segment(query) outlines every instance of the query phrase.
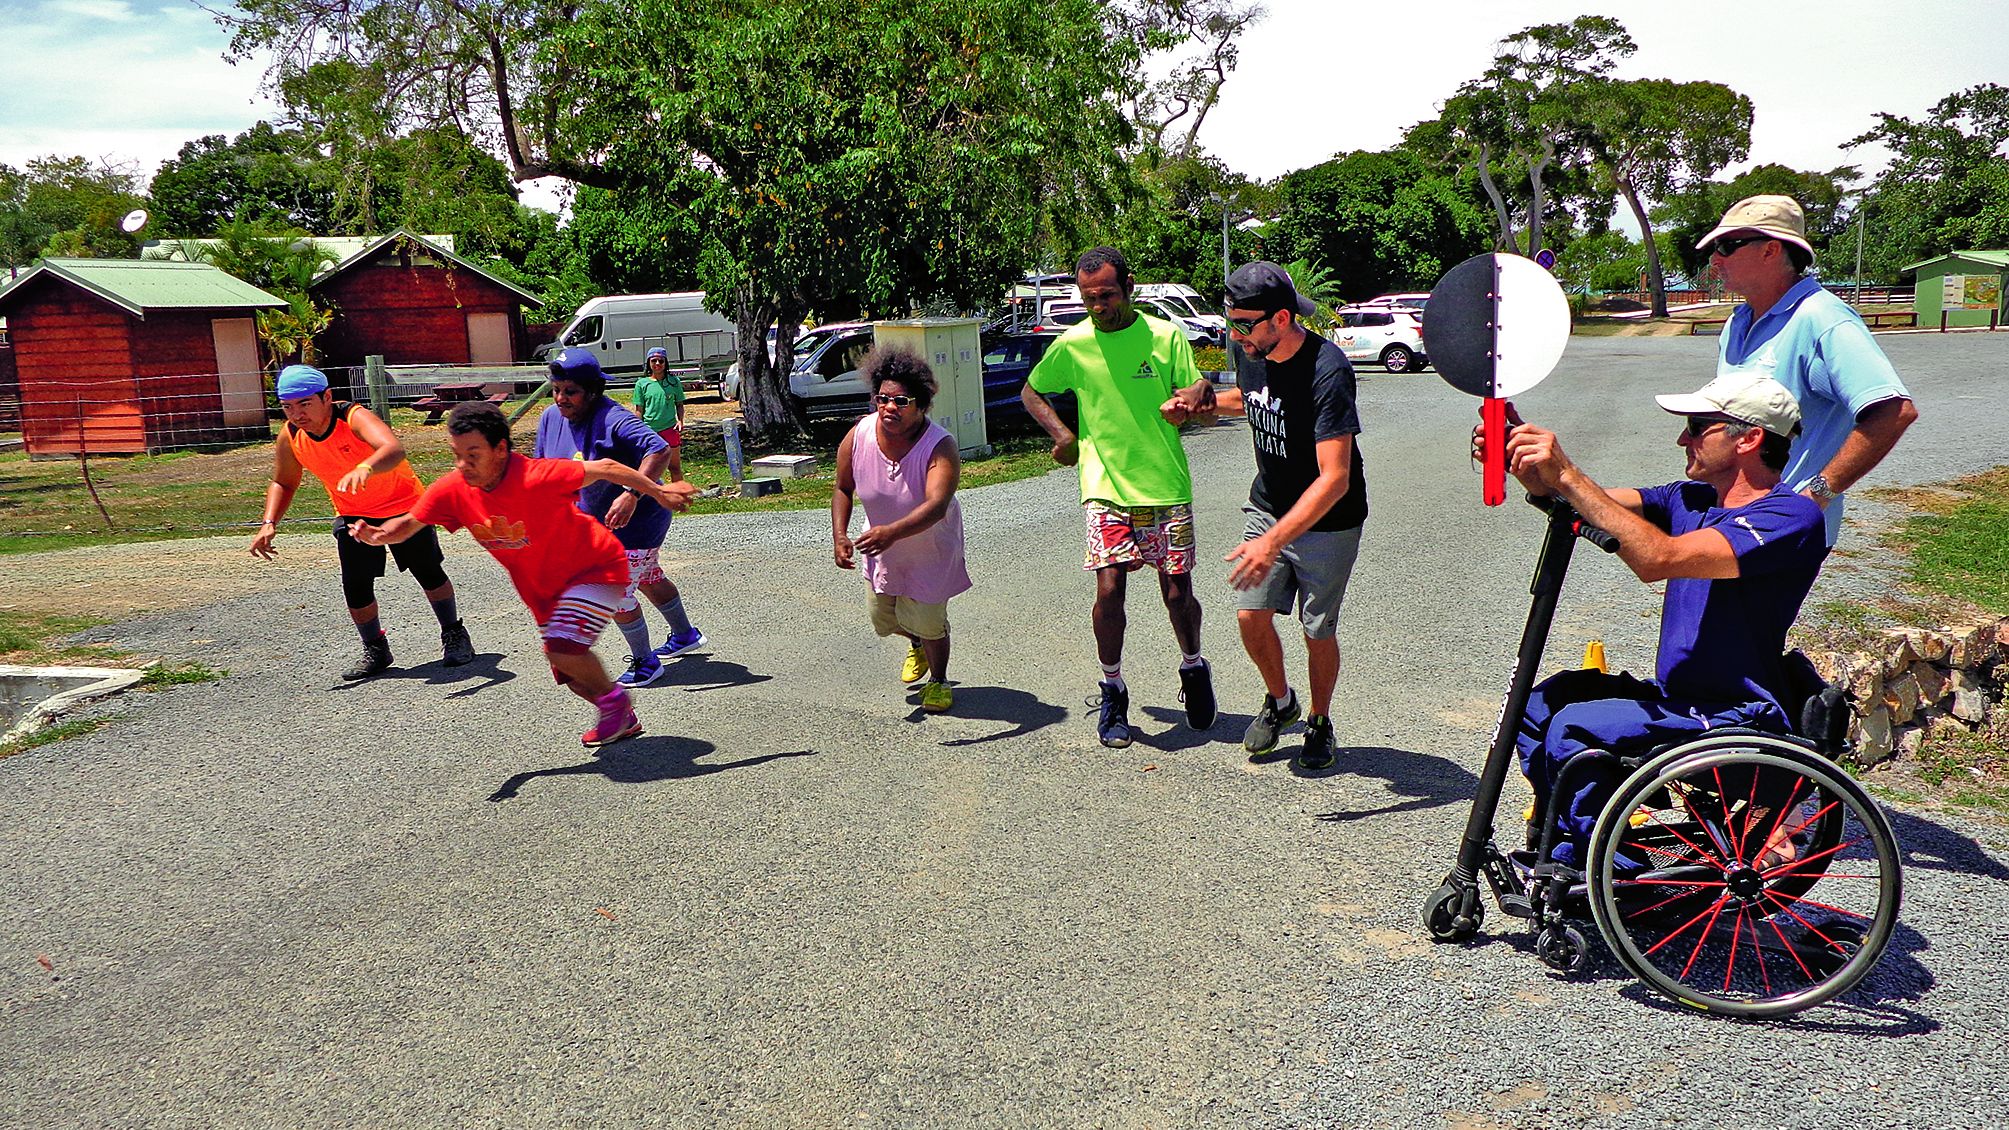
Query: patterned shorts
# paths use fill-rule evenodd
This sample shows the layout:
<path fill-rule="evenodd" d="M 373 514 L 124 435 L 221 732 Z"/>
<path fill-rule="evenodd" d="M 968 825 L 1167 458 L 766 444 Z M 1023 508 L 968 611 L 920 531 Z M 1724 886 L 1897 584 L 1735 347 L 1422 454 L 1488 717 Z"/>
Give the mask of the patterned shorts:
<path fill-rule="evenodd" d="M 1191 503 L 1123 508 L 1095 500 L 1083 503 L 1086 522 L 1086 551 L 1084 569 L 1093 571 L 1111 567 L 1134 568 L 1147 564 L 1168 575 L 1189 574 L 1194 566 L 1196 543 Z"/>
<path fill-rule="evenodd" d="M 660 566 L 658 548 L 626 549 L 629 571 L 629 579 L 617 608 L 621 612 L 628 612 L 640 606 L 635 596 L 640 585 L 663 582 L 667 579 Z"/>
<path fill-rule="evenodd" d="M 560 596 L 550 617 L 539 625 L 539 633 L 546 645 L 554 650 L 578 653 L 590 650 L 611 619 L 623 593 L 624 585 L 604 583 L 586 583 L 571 586 Z"/>

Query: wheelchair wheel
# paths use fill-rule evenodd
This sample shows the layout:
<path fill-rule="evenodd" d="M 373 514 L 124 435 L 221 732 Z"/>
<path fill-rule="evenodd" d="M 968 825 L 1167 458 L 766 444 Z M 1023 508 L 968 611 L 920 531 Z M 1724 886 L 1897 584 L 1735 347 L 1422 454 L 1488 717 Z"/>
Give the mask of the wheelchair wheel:
<path fill-rule="evenodd" d="M 1759 735 L 1729 735 L 1688 744 L 1650 761 L 1623 782 L 1599 818 L 1590 849 L 1590 901 L 1597 925 L 1622 963 L 1650 986 L 1675 999 L 1711 1012 L 1747 1018 L 1783 1017 L 1826 1001 L 1852 988 L 1876 965 L 1894 929 L 1901 899 L 1901 861 L 1887 818 L 1865 792 L 1838 767 L 1792 741 Z"/>

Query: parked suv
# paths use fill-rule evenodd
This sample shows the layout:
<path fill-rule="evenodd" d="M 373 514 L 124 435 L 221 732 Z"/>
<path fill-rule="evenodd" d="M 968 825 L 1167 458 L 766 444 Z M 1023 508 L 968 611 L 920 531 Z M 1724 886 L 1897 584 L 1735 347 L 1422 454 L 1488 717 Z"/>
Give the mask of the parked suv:
<path fill-rule="evenodd" d="M 1411 307 L 1360 304 L 1342 307 L 1335 312 L 1337 325 L 1332 338 L 1351 362 L 1377 362 L 1391 373 L 1404 373 L 1419 370 L 1428 364 L 1421 333 L 1421 311 Z"/>

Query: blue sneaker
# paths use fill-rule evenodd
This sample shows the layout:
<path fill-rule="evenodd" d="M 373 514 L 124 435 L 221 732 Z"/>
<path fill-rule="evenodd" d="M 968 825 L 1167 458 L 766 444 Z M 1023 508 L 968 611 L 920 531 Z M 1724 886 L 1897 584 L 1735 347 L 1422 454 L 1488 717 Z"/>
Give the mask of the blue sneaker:
<path fill-rule="evenodd" d="M 659 679 L 666 671 L 659 658 L 652 654 L 630 658 L 628 669 L 615 680 L 619 686 L 632 688 L 648 686 Z"/>
<path fill-rule="evenodd" d="M 655 649 L 655 656 L 666 658 L 681 655 L 703 648 L 708 642 L 702 631 L 693 626 L 688 633 L 675 633 L 662 645 Z"/>
<path fill-rule="evenodd" d="M 1127 718 L 1128 690 L 1113 682 L 1099 682 L 1100 697 L 1088 699 L 1087 705 L 1098 705 L 1100 709 L 1097 730 L 1101 745 L 1111 748 L 1126 748 L 1132 743 L 1132 732 Z"/>

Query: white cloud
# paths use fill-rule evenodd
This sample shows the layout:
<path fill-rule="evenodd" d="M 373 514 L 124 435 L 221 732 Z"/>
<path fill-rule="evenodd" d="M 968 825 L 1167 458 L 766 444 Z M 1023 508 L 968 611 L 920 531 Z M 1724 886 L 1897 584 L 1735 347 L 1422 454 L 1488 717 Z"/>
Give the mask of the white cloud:
<path fill-rule="evenodd" d="M 50 10 L 68 13 L 92 19 L 128 22 L 136 19 L 137 15 L 126 0 L 50 0 L 45 6 Z"/>

